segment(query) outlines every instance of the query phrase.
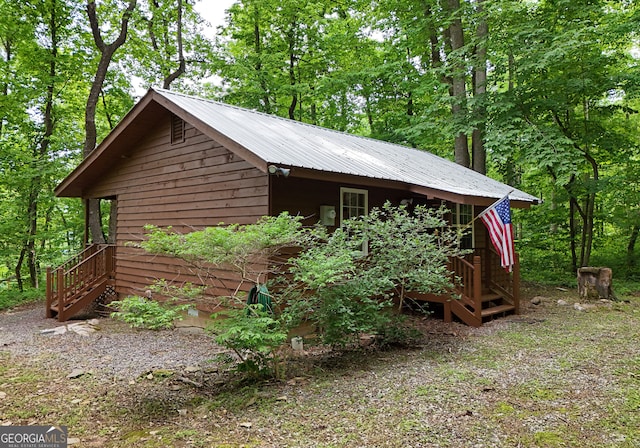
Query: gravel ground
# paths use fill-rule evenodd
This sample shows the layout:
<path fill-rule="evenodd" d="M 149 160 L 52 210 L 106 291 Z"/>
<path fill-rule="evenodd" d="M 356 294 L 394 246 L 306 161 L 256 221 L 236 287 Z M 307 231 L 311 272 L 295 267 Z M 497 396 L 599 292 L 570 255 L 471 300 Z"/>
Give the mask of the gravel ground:
<path fill-rule="evenodd" d="M 79 321 L 72 321 L 61 323 L 54 319 L 45 318 L 44 305 L 36 304 L 16 310 L 0 313 L 0 351 L 7 351 L 21 358 L 36 359 L 48 366 L 69 370 L 80 369 L 95 375 L 121 379 L 132 379 L 152 370 L 165 369 L 176 370 L 186 367 L 211 367 L 209 361 L 217 354 L 223 352 L 222 348 L 216 345 L 210 337 L 204 334 L 173 330 L 152 331 L 131 329 L 127 324 L 108 318 L 97 319 L 97 331 L 85 336 L 69 331 L 63 334 L 44 334 L 40 331 L 71 324 Z"/>
<path fill-rule="evenodd" d="M 0 424 L 25 425 L 52 422 L 68 425 L 76 446 L 110 448 L 188 447 L 307 448 L 317 447 L 372 448 L 471 448 L 640 447 L 640 333 L 640 305 L 635 298 L 628 303 L 591 303 L 578 309 L 576 291 L 552 288 L 524 289 L 523 315 L 494 320 L 477 329 L 455 323 L 447 324 L 436 318 L 414 317 L 413 322 L 426 337 L 414 347 L 377 350 L 374 346 L 352 351 L 336 352 L 310 347 L 304 356 L 290 358 L 284 381 L 243 381 L 206 362 L 222 350 L 205 335 L 170 331 L 155 332 L 130 329 L 125 323 L 101 318 L 99 331 L 88 336 L 40 334 L 41 330 L 61 325 L 53 319 L 45 319 L 42 304 L 0 314 Z M 70 379 L 66 374 L 79 367 L 94 374 Z M 146 372 L 168 369 L 167 375 Z M 199 372 L 185 367 L 205 367 Z M 539 305 L 530 304 L 534 294 Z"/>

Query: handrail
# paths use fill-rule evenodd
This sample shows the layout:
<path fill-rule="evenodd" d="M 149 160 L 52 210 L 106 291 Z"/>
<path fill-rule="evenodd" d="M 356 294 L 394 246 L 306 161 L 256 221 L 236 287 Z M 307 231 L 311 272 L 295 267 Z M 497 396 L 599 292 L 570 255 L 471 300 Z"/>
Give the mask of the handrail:
<path fill-rule="evenodd" d="M 487 267 L 486 265 L 486 277 L 485 281 L 489 289 L 501 294 L 505 300 L 514 305 L 516 314 L 519 312 L 519 293 L 520 273 L 519 256 L 516 252 L 512 273 L 507 272 L 501 265 L 499 254 L 491 247 L 486 250 Z"/>
<path fill-rule="evenodd" d="M 76 265 L 80 263 L 94 253 L 95 253 L 99 246 L 97 244 L 93 244 L 88 246 L 83 250 L 70 258 L 64 262 L 59 266 L 55 269 L 61 269 L 66 270 L 70 269 L 66 266 L 72 266 Z"/>
<path fill-rule="evenodd" d="M 58 313 L 60 313 L 86 290 L 96 283 L 113 275 L 114 271 L 114 265 L 113 261 L 115 250 L 115 245 L 92 245 L 55 269 L 47 268 L 47 287 L 46 291 L 47 317 L 52 317 L 52 305 L 57 302 Z"/>
<path fill-rule="evenodd" d="M 476 318 L 481 319 L 482 306 L 481 297 L 482 293 L 481 260 L 480 256 L 474 256 L 471 262 L 461 257 L 456 257 L 451 260 L 452 267 L 453 281 L 455 288 L 461 296 L 460 300 L 471 309 L 469 310 Z"/>
<path fill-rule="evenodd" d="M 482 320 L 482 294 L 485 289 L 500 294 L 504 300 L 514 306 L 515 315 L 520 313 L 519 295 L 520 283 L 520 275 L 519 256 L 516 252 L 513 272 L 509 273 L 500 265 L 500 257 L 493 248 L 488 248 L 483 258 L 477 255 L 470 261 L 460 257 L 455 257 L 450 261 L 455 289 L 460 295 L 460 301 L 477 319 Z"/>

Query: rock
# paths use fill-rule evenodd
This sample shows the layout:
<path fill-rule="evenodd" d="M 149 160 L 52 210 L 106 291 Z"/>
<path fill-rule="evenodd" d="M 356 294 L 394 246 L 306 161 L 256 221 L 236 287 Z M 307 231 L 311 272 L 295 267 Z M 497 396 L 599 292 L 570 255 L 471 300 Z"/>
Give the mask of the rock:
<path fill-rule="evenodd" d="M 85 375 L 89 373 L 85 371 L 85 370 L 77 368 L 75 369 L 73 369 L 72 372 L 68 375 L 67 376 L 68 379 L 75 379 Z"/>
<path fill-rule="evenodd" d="M 73 438 L 67 438 L 67 445 L 72 445 L 80 443 L 81 440 L 79 438 L 75 438 L 71 437 Z"/>
<path fill-rule="evenodd" d="M 574 305 L 574 309 L 581 312 L 586 311 L 592 310 L 596 308 L 596 305 L 592 304 L 587 304 L 575 303 Z"/>
<path fill-rule="evenodd" d="M 564 300 L 561 299 L 557 301 L 557 304 L 560 306 L 567 306 L 568 304 L 569 303 Z"/>
<path fill-rule="evenodd" d="M 68 332 L 73 332 L 82 336 L 88 336 L 98 330 L 97 325 L 99 321 L 96 319 L 92 319 L 87 321 L 71 323 L 48 329 L 44 329 L 40 331 L 40 334 L 45 335 L 62 335 Z"/>
<path fill-rule="evenodd" d="M 187 366 L 184 371 L 187 373 L 194 373 L 198 372 L 202 370 L 200 367 L 196 366 Z"/>
<path fill-rule="evenodd" d="M 544 298 L 540 296 L 537 296 L 531 299 L 531 304 L 536 305 L 540 305 L 543 301 Z"/>
<path fill-rule="evenodd" d="M 238 426 L 249 429 L 252 427 L 252 423 L 250 422 L 243 422 Z"/>
<path fill-rule="evenodd" d="M 371 334 L 362 334 L 360 337 L 360 345 L 363 347 L 369 346 L 373 344 L 376 340 L 376 336 Z"/>
<path fill-rule="evenodd" d="M 7 394 L 4 392 L 0 391 L 0 399 L 2 399 L 6 398 Z"/>

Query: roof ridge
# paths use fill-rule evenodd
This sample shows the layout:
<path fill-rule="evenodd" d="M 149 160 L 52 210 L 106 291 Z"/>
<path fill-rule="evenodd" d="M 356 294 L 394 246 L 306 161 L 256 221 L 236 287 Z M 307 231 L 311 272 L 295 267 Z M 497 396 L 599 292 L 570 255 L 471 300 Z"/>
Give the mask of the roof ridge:
<path fill-rule="evenodd" d="M 338 134 L 352 138 L 356 138 L 377 143 L 382 142 L 386 144 L 393 145 L 406 149 L 428 154 L 435 157 L 440 157 L 425 149 L 421 149 L 393 142 L 384 141 L 370 137 L 337 130 L 326 127 L 292 119 L 240 106 L 225 103 L 221 101 L 184 93 L 172 91 L 167 89 L 157 88 L 150 89 L 162 94 L 166 94 L 180 96 L 194 100 L 216 104 L 222 106 L 271 118 L 278 119 L 291 124 L 305 126 L 324 131 Z"/>

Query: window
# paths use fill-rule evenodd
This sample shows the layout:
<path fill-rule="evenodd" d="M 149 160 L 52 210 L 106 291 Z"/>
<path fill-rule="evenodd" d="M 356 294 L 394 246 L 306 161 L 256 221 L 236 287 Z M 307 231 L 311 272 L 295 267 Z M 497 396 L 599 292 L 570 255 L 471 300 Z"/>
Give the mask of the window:
<path fill-rule="evenodd" d="M 362 216 L 366 216 L 368 213 L 368 191 L 366 190 L 349 188 L 341 188 L 340 211 L 340 219 L 341 223 L 351 218 L 356 218 Z M 363 255 L 368 254 L 368 245 L 367 241 L 363 241 L 360 249 Z"/>
<path fill-rule="evenodd" d="M 175 144 L 184 142 L 185 138 L 185 121 L 175 115 L 172 115 L 171 120 L 171 144 Z"/>
<path fill-rule="evenodd" d="M 465 204 L 454 204 L 452 208 L 452 227 L 465 230 L 459 240 L 460 248 L 465 249 L 473 249 L 475 246 L 474 229 L 473 225 L 466 227 L 473 219 L 473 205 Z"/>
<path fill-rule="evenodd" d="M 340 218 L 341 222 L 356 217 L 368 215 L 368 191 L 359 189 L 347 188 L 341 188 L 341 211 Z"/>

